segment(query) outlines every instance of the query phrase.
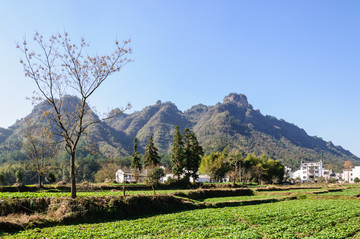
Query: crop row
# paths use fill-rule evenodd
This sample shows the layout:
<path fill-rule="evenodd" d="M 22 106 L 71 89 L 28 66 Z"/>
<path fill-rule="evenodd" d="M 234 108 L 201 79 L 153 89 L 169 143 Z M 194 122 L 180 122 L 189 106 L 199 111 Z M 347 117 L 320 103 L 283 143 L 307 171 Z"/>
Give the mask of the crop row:
<path fill-rule="evenodd" d="M 255 195 L 251 196 L 242 196 L 228 197 L 224 197 L 208 198 L 203 200 L 203 202 L 220 202 L 237 201 L 247 200 L 260 199 L 265 199 L 278 198 L 282 198 L 282 196 L 276 195 Z"/>
<path fill-rule="evenodd" d="M 359 195 L 360 193 L 360 188 L 347 188 L 349 189 L 345 189 L 341 191 L 334 192 L 330 192 L 325 195 L 332 196 L 350 196 Z"/>
<path fill-rule="evenodd" d="M 202 200 L 202 201 L 207 202 L 218 202 L 235 201 L 248 200 L 259 199 L 263 199 L 282 198 L 286 196 L 292 195 L 296 195 L 302 193 L 308 193 L 316 191 L 326 191 L 327 193 L 327 190 L 311 189 L 293 189 L 293 190 L 273 191 L 263 191 L 259 192 L 255 191 L 255 195 L 249 196 L 241 196 L 229 197 L 225 197 L 207 198 Z"/>
<path fill-rule="evenodd" d="M 278 203 L 255 206 L 250 208 L 252 209 L 242 213 L 240 216 L 251 224 L 256 224 L 258 227 L 258 232 L 270 238 L 280 238 L 284 237 L 291 238 L 299 238 L 311 236 L 317 237 L 325 234 L 321 231 L 328 231 L 332 228 L 337 228 L 345 222 L 348 221 L 358 220 L 360 213 L 360 202 L 356 201 L 334 200 L 300 200 L 296 201 L 290 201 Z M 360 225 L 353 227 L 351 223 L 347 228 L 345 223 L 345 227 L 338 231 L 336 238 L 341 238 L 341 234 L 349 235 L 354 231 L 360 230 Z"/>

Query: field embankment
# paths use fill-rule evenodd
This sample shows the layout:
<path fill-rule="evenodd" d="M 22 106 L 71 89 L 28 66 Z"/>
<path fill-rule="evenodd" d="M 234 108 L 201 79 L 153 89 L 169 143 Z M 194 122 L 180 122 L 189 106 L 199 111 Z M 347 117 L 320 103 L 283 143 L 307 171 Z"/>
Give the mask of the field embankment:
<path fill-rule="evenodd" d="M 92 222 L 123 219 L 148 215 L 161 214 L 203 208 L 213 206 L 212 204 L 207 204 L 190 200 L 195 199 L 216 197 L 253 195 L 252 189 L 207 189 L 205 190 L 190 190 L 186 193 L 180 192 L 172 194 L 155 196 L 147 195 L 119 196 L 98 196 L 80 197 L 73 199 L 66 197 L 14 198 L 4 198 L 0 200 L 0 228 L 5 231 L 21 230 L 26 228 L 39 227 L 60 224 L 70 224 L 76 222 Z"/>

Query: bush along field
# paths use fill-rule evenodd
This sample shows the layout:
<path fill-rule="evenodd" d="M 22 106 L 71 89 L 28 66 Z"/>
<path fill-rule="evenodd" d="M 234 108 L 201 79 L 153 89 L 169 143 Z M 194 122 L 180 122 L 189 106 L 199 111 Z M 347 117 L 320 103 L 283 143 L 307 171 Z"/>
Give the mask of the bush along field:
<path fill-rule="evenodd" d="M 2 197 L 0 205 L 0 228 L 3 238 L 117 238 L 121 237 L 136 238 L 247 238 L 345 238 L 349 237 L 360 238 L 360 187 L 293 188 L 289 187 L 268 187 L 266 188 L 208 189 L 173 191 L 159 191 L 156 196 L 144 194 L 140 191 L 136 194 L 127 196 L 113 195 L 87 195 L 76 198 L 35 196 L 31 197 Z"/>

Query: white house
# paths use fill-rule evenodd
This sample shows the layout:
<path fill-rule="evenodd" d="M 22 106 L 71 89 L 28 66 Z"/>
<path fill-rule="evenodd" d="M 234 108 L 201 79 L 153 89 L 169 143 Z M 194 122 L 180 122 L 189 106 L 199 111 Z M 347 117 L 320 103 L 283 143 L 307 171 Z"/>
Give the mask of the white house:
<path fill-rule="evenodd" d="M 206 175 L 203 175 L 202 174 L 198 175 L 197 183 L 198 182 L 202 183 L 205 182 L 210 182 L 210 176 Z M 162 183 L 165 183 L 168 179 L 173 178 L 174 178 L 174 174 L 166 174 L 165 176 L 160 179 L 161 184 Z M 194 181 L 193 177 L 190 177 L 189 180 L 192 184 Z M 181 175 L 181 178 L 185 177 L 185 175 Z"/>
<path fill-rule="evenodd" d="M 174 178 L 174 174 L 166 174 L 164 177 L 160 178 L 159 182 L 161 183 L 165 183 L 168 179 L 170 179 Z"/>
<path fill-rule="evenodd" d="M 352 168 L 348 171 L 349 170 L 344 170 L 343 173 L 343 178 L 345 183 L 349 182 L 350 183 L 354 183 L 354 179 L 357 178 L 359 178 L 360 180 L 360 166 L 356 166 Z"/>
<path fill-rule="evenodd" d="M 334 176 L 332 170 L 330 169 L 326 170 L 328 169 L 323 169 L 323 177 L 327 180 L 328 180 Z"/>
<path fill-rule="evenodd" d="M 300 178 L 301 178 L 301 170 L 298 170 L 291 173 L 291 178 L 295 179 Z"/>
<path fill-rule="evenodd" d="M 287 166 L 285 166 L 284 175 L 284 179 L 288 178 L 292 178 L 292 174 L 293 174 L 292 170 L 293 169 Z"/>
<path fill-rule="evenodd" d="M 134 177 L 133 179 L 132 173 L 129 171 L 124 171 L 121 169 L 119 169 L 116 173 L 115 177 L 116 175 L 115 181 L 118 183 L 123 183 L 124 181 L 127 182 L 134 182 L 136 181 Z"/>
<path fill-rule="evenodd" d="M 305 182 L 310 181 L 316 182 L 317 181 L 319 177 L 323 177 L 324 175 L 324 173 L 323 164 L 321 160 L 317 162 L 301 162 L 300 169 L 300 176 L 301 182 Z"/>

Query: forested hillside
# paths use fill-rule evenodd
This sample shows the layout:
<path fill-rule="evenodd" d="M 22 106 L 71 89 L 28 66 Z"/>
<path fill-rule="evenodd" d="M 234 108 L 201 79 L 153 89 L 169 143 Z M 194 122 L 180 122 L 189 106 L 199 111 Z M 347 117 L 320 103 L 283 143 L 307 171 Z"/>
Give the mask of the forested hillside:
<path fill-rule="evenodd" d="M 306 131 L 293 124 L 272 116 L 263 116 L 259 110 L 254 110 L 251 104 L 249 104 L 245 95 L 232 93 L 225 97 L 222 103 L 218 103 L 214 106 L 209 106 L 198 104 L 183 112 L 178 109 L 174 103 L 157 101 L 154 105 L 146 106 L 143 110 L 128 114 L 124 113 L 107 121 L 91 127 L 84 142 L 95 145 L 97 153 L 108 158 L 116 158 L 131 154 L 133 140 L 136 136 L 139 141 L 139 151 L 143 152 L 149 137 L 153 136 L 156 145 L 161 153 L 169 154 L 175 127 L 179 126 L 181 130 L 189 128 L 195 133 L 204 149 L 205 153 L 220 151 L 226 148 L 230 150 L 238 150 L 259 155 L 265 154 L 279 160 L 292 167 L 298 167 L 301 160 L 317 160 L 321 159 L 327 164 L 340 164 L 347 159 L 356 163 L 359 159 L 348 151 L 339 146 L 335 146 L 330 142 L 326 142 L 318 137 L 308 135 Z M 0 158 L 2 162 L 9 160 L 22 160 L 21 148 L 24 131 L 26 127 L 24 119 L 20 119 L 13 125 L 7 129 L 0 128 Z M 26 117 L 35 120 L 41 120 L 41 113 L 48 109 L 47 104 L 43 103 L 34 107 L 33 111 Z M 71 96 L 67 96 L 72 104 L 76 105 L 77 98 Z M 97 117 L 93 112 L 91 117 Z"/>

